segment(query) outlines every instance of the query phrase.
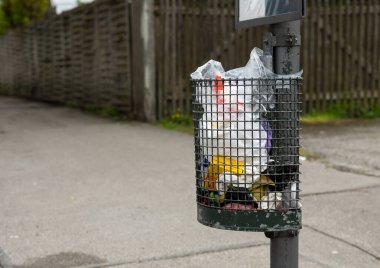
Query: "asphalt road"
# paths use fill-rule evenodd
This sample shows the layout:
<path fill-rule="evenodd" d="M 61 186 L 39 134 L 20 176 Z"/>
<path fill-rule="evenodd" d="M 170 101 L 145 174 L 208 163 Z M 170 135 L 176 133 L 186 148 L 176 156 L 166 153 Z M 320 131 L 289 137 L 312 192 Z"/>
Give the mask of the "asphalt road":
<path fill-rule="evenodd" d="M 6 257 L 17 268 L 117 267 L 269 267 L 269 241 L 260 233 L 246 233 L 217 230 L 202 226 L 196 220 L 193 154 L 193 141 L 191 136 L 141 123 L 118 122 L 100 118 L 72 109 L 16 99 L 0 97 L 0 247 L 4 256 L 0 255 L 0 264 L 4 265 Z M 380 130 L 378 122 L 373 121 L 365 127 L 354 126 L 355 132 L 348 126 L 342 134 L 353 142 L 348 143 L 341 140 L 340 127 L 327 136 L 327 130 L 317 127 L 303 134 L 305 149 L 324 155 L 323 161 L 305 161 L 302 166 L 304 227 L 300 234 L 300 267 L 380 267 L 380 235 L 378 231 L 380 196 L 380 179 L 376 174 L 364 175 L 359 172 L 343 172 L 333 165 L 341 160 L 376 172 L 380 157 L 376 152 L 378 136 L 373 133 Z M 362 147 L 374 152 L 369 164 L 364 160 Z"/>
<path fill-rule="evenodd" d="M 374 120 L 348 121 L 341 123 L 336 123 L 321 125 L 304 125 L 302 134 L 303 142 L 307 149 L 317 155 L 324 162 L 337 169 L 380 177 L 380 119 Z"/>

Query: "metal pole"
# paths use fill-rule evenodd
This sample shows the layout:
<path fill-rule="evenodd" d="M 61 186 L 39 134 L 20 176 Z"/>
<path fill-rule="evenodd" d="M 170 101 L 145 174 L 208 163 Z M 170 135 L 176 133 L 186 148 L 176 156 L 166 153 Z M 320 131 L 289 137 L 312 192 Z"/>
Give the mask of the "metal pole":
<path fill-rule="evenodd" d="M 276 37 L 276 42 L 274 48 L 274 67 L 275 73 L 280 74 L 290 74 L 295 73 L 300 71 L 300 62 L 301 40 L 301 20 L 286 22 L 271 25 L 271 33 Z"/>
<path fill-rule="evenodd" d="M 287 22 L 271 25 L 271 31 L 274 37 L 273 52 L 273 67 L 276 74 L 292 74 L 300 71 L 301 22 L 297 21 Z M 298 249 L 299 239 L 298 237 L 299 231 L 286 231 L 284 232 L 265 232 L 266 236 L 271 239 L 270 253 L 271 257 L 271 268 L 298 268 Z M 286 118 L 292 115 L 286 113 L 278 113 L 277 124 L 274 129 L 282 129 L 281 137 L 293 137 L 288 139 L 274 139 L 274 144 L 273 148 L 277 148 L 274 156 L 281 156 L 275 159 L 283 165 L 289 165 L 298 169 L 297 163 L 298 149 L 294 145 L 298 142 L 291 133 L 286 133 L 287 126 Z M 277 107 L 281 111 L 289 111 L 287 100 L 285 94 L 277 94 L 276 98 L 281 107 Z"/>
<path fill-rule="evenodd" d="M 299 242 L 298 236 L 300 232 L 296 231 L 290 231 L 288 232 L 269 232 L 265 233 L 267 237 L 271 239 L 270 248 L 270 262 L 271 268 L 298 268 Z"/>

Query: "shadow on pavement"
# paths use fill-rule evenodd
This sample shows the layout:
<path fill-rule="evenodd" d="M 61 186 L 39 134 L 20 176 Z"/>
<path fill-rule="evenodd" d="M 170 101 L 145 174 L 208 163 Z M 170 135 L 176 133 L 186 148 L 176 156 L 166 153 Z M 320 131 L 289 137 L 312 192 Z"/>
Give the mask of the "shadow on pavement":
<path fill-rule="evenodd" d="M 98 257 L 82 253 L 70 252 L 62 253 L 51 255 L 41 258 L 34 259 L 22 265 L 18 266 L 13 266 L 13 268 L 53 268 L 51 267 L 58 268 L 66 268 L 84 265 L 98 264 L 102 263 L 106 263 L 107 261 Z"/>

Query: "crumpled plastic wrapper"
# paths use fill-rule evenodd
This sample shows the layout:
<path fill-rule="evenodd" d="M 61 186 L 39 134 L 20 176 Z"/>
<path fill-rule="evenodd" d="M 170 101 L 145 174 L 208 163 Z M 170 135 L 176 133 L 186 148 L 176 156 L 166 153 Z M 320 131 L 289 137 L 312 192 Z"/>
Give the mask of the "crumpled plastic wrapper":
<path fill-rule="evenodd" d="M 259 206 L 261 209 L 268 210 L 275 210 L 282 207 L 283 199 L 282 193 L 278 192 L 272 192 L 262 198 Z"/>

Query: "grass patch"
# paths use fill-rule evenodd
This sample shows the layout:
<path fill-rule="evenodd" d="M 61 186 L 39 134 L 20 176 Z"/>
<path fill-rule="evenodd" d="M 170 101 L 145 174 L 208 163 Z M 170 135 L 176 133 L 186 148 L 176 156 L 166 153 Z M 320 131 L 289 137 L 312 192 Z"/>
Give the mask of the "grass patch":
<path fill-rule="evenodd" d="M 126 115 L 122 113 L 116 109 L 112 107 L 100 107 L 90 104 L 82 105 L 76 102 L 67 102 L 66 105 L 67 106 L 72 108 L 79 109 L 85 112 L 96 115 L 104 117 L 111 118 L 115 120 L 122 120 L 126 119 Z"/>
<path fill-rule="evenodd" d="M 306 157 L 307 160 L 318 160 L 323 159 L 323 156 L 314 153 L 306 150 L 305 148 L 300 148 L 300 155 Z"/>
<path fill-rule="evenodd" d="M 328 113 L 308 113 L 310 114 L 302 115 L 301 118 L 301 122 L 304 123 L 326 123 L 342 119 L 341 117 L 337 117 L 336 115 Z"/>
<path fill-rule="evenodd" d="M 311 113 L 301 116 L 301 122 L 306 123 L 325 123 L 344 120 L 357 119 L 371 119 L 380 118 L 380 105 L 376 105 L 371 108 L 364 108 L 358 105 L 352 104 L 344 104 L 339 105 L 334 105 L 329 107 L 326 112 L 315 112 Z"/>
<path fill-rule="evenodd" d="M 179 131 L 189 134 L 193 135 L 194 133 L 193 124 L 193 120 L 191 116 L 187 114 L 181 113 L 180 111 L 176 111 L 178 112 L 173 113 L 170 117 L 161 119 L 156 122 L 156 125 L 163 128 Z"/>

